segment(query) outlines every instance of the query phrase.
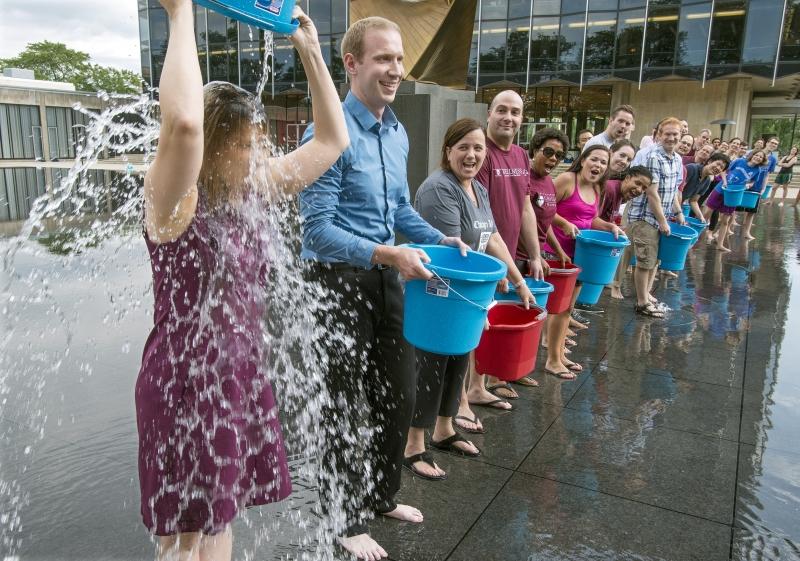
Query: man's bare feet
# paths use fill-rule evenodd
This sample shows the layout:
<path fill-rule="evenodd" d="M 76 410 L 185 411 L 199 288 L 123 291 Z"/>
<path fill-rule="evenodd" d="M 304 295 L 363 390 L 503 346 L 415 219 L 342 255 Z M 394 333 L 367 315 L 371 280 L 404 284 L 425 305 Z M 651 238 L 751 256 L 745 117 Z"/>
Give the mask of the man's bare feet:
<path fill-rule="evenodd" d="M 385 513 L 381 513 L 382 515 L 403 521 L 415 523 L 419 523 L 423 522 L 423 516 L 421 512 L 414 507 L 408 505 L 398 504 L 394 510 Z"/>
<path fill-rule="evenodd" d="M 353 555 L 358 559 L 368 561 L 377 561 L 388 557 L 388 553 L 374 540 L 367 534 L 359 534 L 359 535 L 348 537 L 338 537 L 337 539 L 342 547 Z"/>
<path fill-rule="evenodd" d="M 620 300 L 624 300 L 624 296 L 621 291 L 619 287 L 611 287 L 611 298 L 614 299 Z"/>

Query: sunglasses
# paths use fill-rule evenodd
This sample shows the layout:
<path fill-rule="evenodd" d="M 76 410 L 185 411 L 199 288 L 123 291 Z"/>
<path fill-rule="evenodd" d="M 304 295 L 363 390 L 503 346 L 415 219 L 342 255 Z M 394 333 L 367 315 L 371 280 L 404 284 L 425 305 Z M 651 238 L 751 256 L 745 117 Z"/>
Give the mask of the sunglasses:
<path fill-rule="evenodd" d="M 546 158 L 550 158 L 554 156 L 559 160 L 563 160 L 566 155 L 566 153 L 562 151 L 557 151 L 550 147 L 544 147 L 541 151 Z"/>

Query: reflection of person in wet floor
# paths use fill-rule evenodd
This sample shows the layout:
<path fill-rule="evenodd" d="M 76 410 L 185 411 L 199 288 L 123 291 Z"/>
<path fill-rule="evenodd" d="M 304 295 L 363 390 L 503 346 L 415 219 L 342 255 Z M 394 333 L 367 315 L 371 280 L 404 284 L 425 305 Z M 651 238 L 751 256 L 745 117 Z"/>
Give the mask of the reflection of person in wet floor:
<path fill-rule="evenodd" d="M 608 148 L 602 145 L 596 144 L 585 149 L 580 158 L 574 162 L 568 170 L 557 177 L 554 183 L 556 190 L 557 213 L 553 219 L 553 231 L 562 249 L 570 258 L 574 258 L 575 246 L 575 239 L 580 230 L 588 228 L 612 232 L 617 238 L 623 231 L 615 224 L 607 222 L 599 218 L 598 213 L 610 155 Z M 548 351 L 552 348 L 559 352 L 552 354 L 548 352 L 548 359 L 545 364 L 545 372 L 563 379 L 572 380 L 583 370 L 583 365 L 567 360 L 565 350 L 565 342 L 571 312 L 581 286 L 577 285 L 572 295 L 569 309 L 550 318 L 548 329 Z M 548 244 L 544 249 L 549 252 L 553 252 L 553 248 Z"/>
<path fill-rule="evenodd" d="M 499 233 L 512 256 L 516 255 L 518 244 L 522 243 L 530 257 L 527 262 L 519 263 L 520 270 L 536 279 L 543 278 L 543 267 L 536 229 L 536 217 L 528 197 L 529 169 L 530 165 L 526 151 L 514 143 L 514 139 L 521 126 L 523 115 L 523 101 L 517 92 L 508 90 L 498 93 L 491 102 L 487 118 L 487 155 L 476 178 L 487 190 L 493 215 Z M 514 399 L 519 397 L 511 385 L 496 378 L 479 375 L 470 369 L 467 393 L 469 402 L 474 405 L 488 405 L 496 408 L 511 409 L 511 404 L 495 398 Z M 526 376 L 515 382 L 521 386 L 535 386 L 539 385 L 533 378 Z"/>
<path fill-rule="evenodd" d="M 190 0 L 160 0 L 169 15 L 170 35 L 160 86 L 161 127 L 156 157 L 145 178 L 145 238 L 154 270 L 155 324 L 146 343 L 136 387 L 141 512 L 146 527 L 158 537 L 158 558 L 230 560 L 232 543 L 231 523 L 241 508 L 278 501 L 289 495 L 291 486 L 276 405 L 264 369 L 266 357 L 262 342 L 268 242 L 244 215 L 265 205 L 266 200 L 294 193 L 321 175 L 341 153 L 348 141 L 337 93 L 327 70 L 313 23 L 296 7 L 301 27 L 290 37 L 307 71 L 314 100 L 314 118 L 321 132 L 314 143 L 286 156 L 269 159 L 267 121 L 258 99 L 229 83 L 214 82 L 203 88 L 195 43 L 193 9 Z M 249 175 L 251 161 L 263 167 L 267 178 L 262 185 Z"/>
<path fill-rule="evenodd" d="M 302 257 L 311 261 L 308 274 L 338 297 L 333 309 L 319 319 L 322 325 L 334 322 L 352 336 L 355 345 L 345 352 L 332 337 L 324 351 L 328 365 L 326 382 L 332 401 L 323 410 L 322 461 L 324 481 L 320 481 L 321 502 L 344 548 L 360 559 L 382 559 L 387 552 L 368 535 L 367 521 L 376 513 L 410 522 L 422 522 L 422 514 L 415 508 L 393 502 L 399 488 L 405 443 L 413 410 L 415 390 L 415 353 L 403 336 L 403 294 L 398 273 L 407 280 L 429 279 L 432 275 L 422 262 L 429 259 L 421 250 L 394 246 L 395 229 L 415 243 L 458 246 L 465 255 L 467 248 L 458 238 L 447 237 L 424 221 L 411 205 L 407 178 L 408 136 L 388 104 L 393 101 L 403 75 L 403 47 L 399 27 L 385 18 L 371 17 L 356 21 L 342 39 L 343 63 L 352 87 L 343 104 L 351 145 L 321 178 L 300 195 L 300 208 L 304 221 Z M 304 134 L 303 143 L 313 138 L 317 130 L 311 125 Z M 364 412 L 369 414 L 367 422 L 372 434 L 364 437 Z M 338 513 L 346 518 L 336 525 Z"/>
<path fill-rule="evenodd" d="M 719 211 L 720 219 L 716 229 L 716 249 L 727 253 L 731 250 L 725 245 L 729 232 L 729 224 L 736 207 L 724 205 L 724 194 L 722 190 L 722 184 L 718 184 L 711 192 L 705 202 L 704 219 L 709 220 L 713 211 Z M 732 161 L 727 173 L 727 185 L 734 185 L 752 184 L 757 179 L 760 172 L 760 168 L 766 160 L 767 156 L 765 150 L 753 150 L 748 156 Z M 707 233 L 707 239 L 711 240 L 711 234 Z"/>
<path fill-rule="evenodd" d="M 769 174 L 773 172 L 777 166 L 778 161 L 773 152 L 777 150 L 779 146 L 779 140 L 777 136 L 770 136 L 767 140 L 765 149 L 767 154 L 767 157 L 759 168 L 759 173 L 748 190 L 758 194 L 754 208 L 737 207 L 736 210 L 745 213 L 741 235 L 746 240 L 750 240 L 755 239 L 751 232 L 753 222 L 758 210 L 762 194 L 765 188 Z"/>
<path fill-rule="evenodd" d="M 526 308 L 534 303 L 534 298 L 512 258 L 495 225 L 486 189 L 475 179 L 486 155 L 486 143 L 481 124 L 472 119 L 460 119 L 447 129 L 442 148 L 441 169 L 434 172 L 422 183 L 415 197 L 415 207 L 423 218 L 446 235 L 458 237 L 474 251 L 487 253 L 503 261 L 508 266 L 508 281 L 512 283 Z M 436 465 L 431 455 L 425 449 L 425 430 L 433 428 L 431 447 L 450 453 L 470 457 L 478 457 L 481 451 L 473 444 L 454 432 L 452 420 L 458 411 L 469 361 L 469 353 L 456 356 L 441 355 L 417 349 L 417 387 L 415 408 L 406 446 L 404 463 L 414 474 L 427 479 L 440 480 L 446 478 L 446 473 Z M 475 416 L 464 420 L 477 424 Z"/>

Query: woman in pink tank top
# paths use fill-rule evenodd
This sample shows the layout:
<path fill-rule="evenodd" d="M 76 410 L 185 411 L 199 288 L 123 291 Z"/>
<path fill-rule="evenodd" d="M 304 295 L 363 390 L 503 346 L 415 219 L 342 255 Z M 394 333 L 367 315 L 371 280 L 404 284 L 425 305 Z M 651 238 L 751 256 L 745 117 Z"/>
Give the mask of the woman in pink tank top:
<path fill-rule="evenodd" d="M 583 229 L 595 229 L 613 232 L 617 236 L 624 234 L 617 225 L 605 221 L 599 218 L 599 207 L 610 156 L 608 149 L 601 145 L 594 145 L 582 153 L 567 171 L 558 176 L 555 181 L 557 205 L 557 213 L 552 222 L 554 235 L 564 251 L 570 258 L 574 257 L 576 234 Z M 552 317 L 548 323 L 548 346 L 560 351 L 556 353 L 549 353 L 545 366 L 545 372 L 563 379 L 571 380 L 576 378 L 576 374 L 583 370 L 582 366 L 567 359 L 565 352 L 565 342 L 571 313 L 580 289 L 579 284 L 573 293 L 570 308 L 566 311 Z"/>

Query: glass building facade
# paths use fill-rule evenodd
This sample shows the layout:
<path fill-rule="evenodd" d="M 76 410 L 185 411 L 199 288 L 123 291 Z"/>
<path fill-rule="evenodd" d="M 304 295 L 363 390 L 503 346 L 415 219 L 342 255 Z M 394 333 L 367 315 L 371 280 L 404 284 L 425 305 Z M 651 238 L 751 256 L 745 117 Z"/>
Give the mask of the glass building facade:
<path fill-rule="evenodd" d="M 270 43 L 271 35 L 261 30 L 235 21 L 210 10 L 194 5 L 195 28 L 200 66 L 204 82 L 219 80 L 234 83 L 254 93 L 261 78 L 265 53 L 271 49 L 273 55 L 268 58 L 270 79 L 265 92 L 265 101 L 276 141 L 290 148 L 295 145 L 305 123 L 311 120 L 311 112 L 307 102 L 308 84 L 301 61 L 286 36 L 276 35 Z M 329 66 L 335 82 L 340 83 L 346 79 L 339 52 L 341 40 L 347 28 L 349 0 L 301 0 L 301 6 L 313 19 L 318 31 L 323 55 Z M 166 13 L 157 0 L 138 0 L 142 74 L 146 82 L 154 87 L 158 87 L 165 57 L 168 38 L 168 19 Z"/>

